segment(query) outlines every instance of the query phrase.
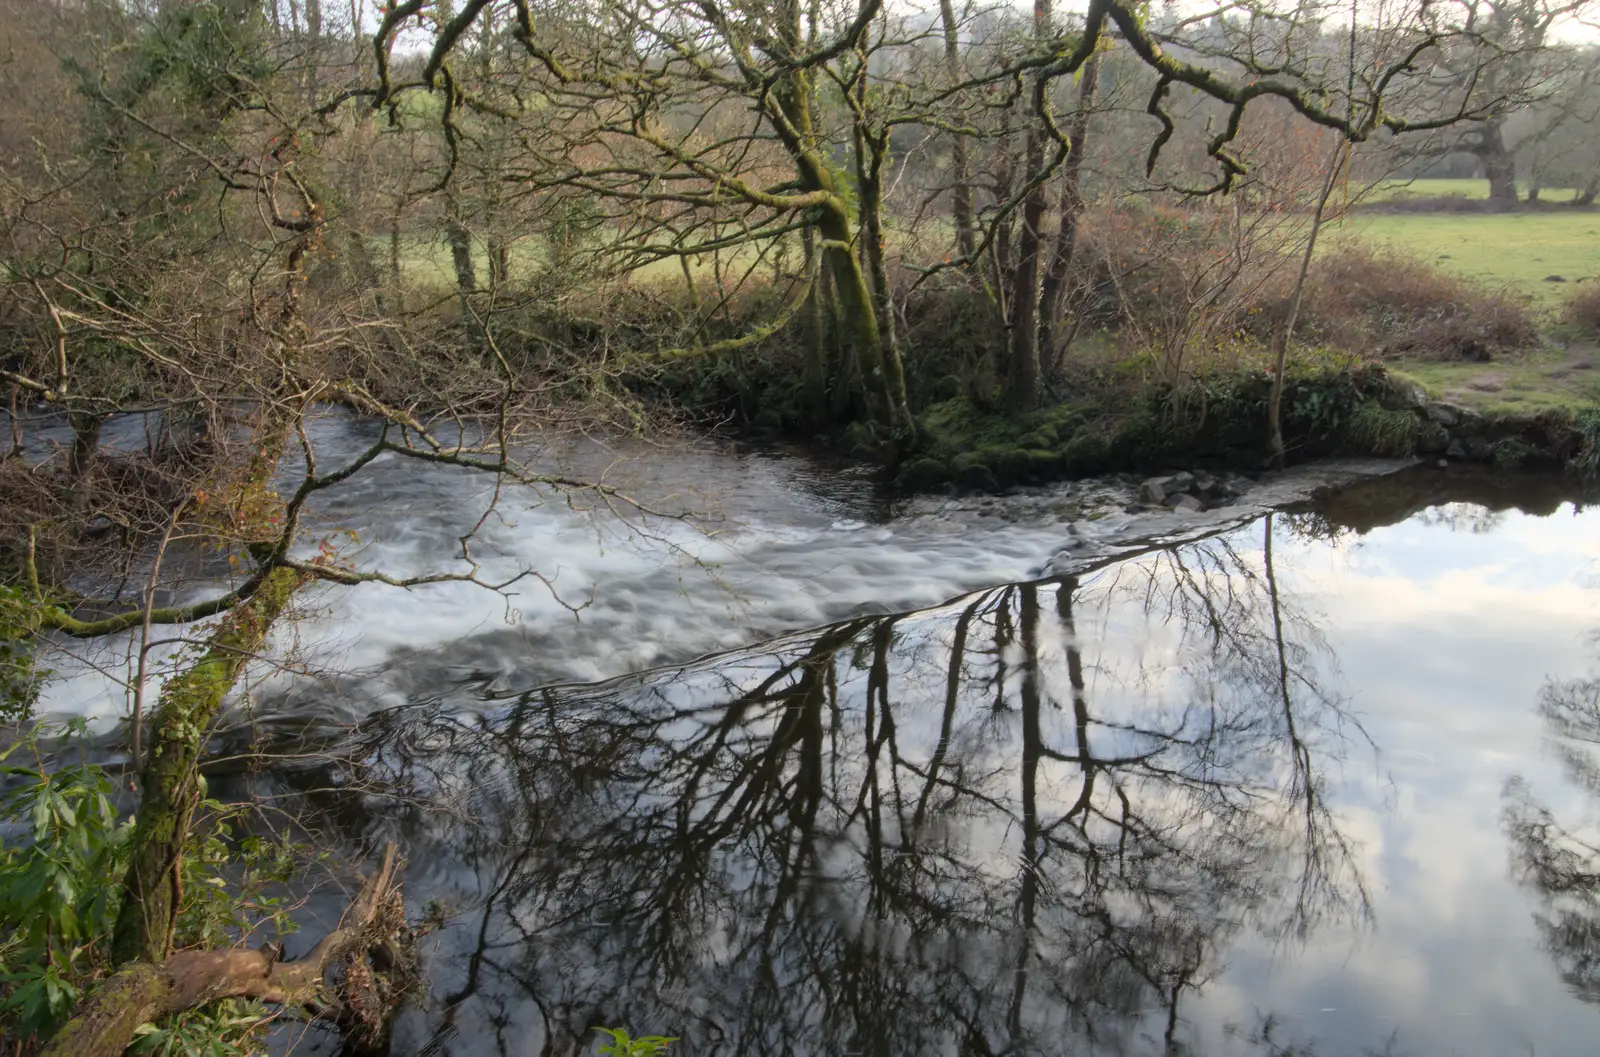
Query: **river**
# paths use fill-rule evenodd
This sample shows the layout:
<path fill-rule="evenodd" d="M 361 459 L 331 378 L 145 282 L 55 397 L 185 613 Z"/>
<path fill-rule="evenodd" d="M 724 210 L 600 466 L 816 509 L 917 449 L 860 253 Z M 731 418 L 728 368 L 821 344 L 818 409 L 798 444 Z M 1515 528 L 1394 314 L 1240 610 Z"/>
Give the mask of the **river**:
<path fill-rule="evenodd" d="M 537 566 L 555 590 L 525 581 L 510 600 L 472 586 L 334 589 L 315 596 L 257 676 L 235 732 L 278 735 L 304 722 L 341 729 L 334 754 L 212 780 L 225 795 L 297 798 L 318 841 L 349 856 L 395 837 L 408 854 L 407 904 L 439 919 L 421 943 L 426 989 L 397 1025 L 394 1054 L 583 1054 L 601 1025 L 681 1037 L 672 1052 L 687 1054 L 1552 1055 L 1591 1053 L 1600 1019 L 1600 512 L 1577 501 L 1572 482 L 1417 468 L 1280 508 L 1318 482 L 1342 482 L 1364 467 L 1326 467 L 1249 487 L 1237 505 L 1191 518 L 1133 510 L 1131 482 L 1099 482 L 1003 497 L 887 501 L 864 478 L 810 460 L 697 449 L 617 453 L 586 442 L 562 446 L 562 459 L 695 520 L 574 508 L 558 495 L 502 497 L 480 534 L 485 564 L 504 573 Z M 380 468 L 321 511 L 327 525 L 354 527 L 353 561 L 401 575 L 424 568 L 490 504 L 493 481 L 409 466 Z M 47 704 L 104 717 L 123 707 L 89 671 L 66 672 Z M 325 892 L 308 909 L 331 912 L 341 897 Z M 329 439 L 364 426 L 333 419 Z"/>

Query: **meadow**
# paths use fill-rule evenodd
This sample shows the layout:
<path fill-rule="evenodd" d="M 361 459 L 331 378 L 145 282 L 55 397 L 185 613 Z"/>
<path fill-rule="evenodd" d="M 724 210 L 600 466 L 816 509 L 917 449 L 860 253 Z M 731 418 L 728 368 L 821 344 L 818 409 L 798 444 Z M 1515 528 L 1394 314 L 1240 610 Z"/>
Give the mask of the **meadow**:
<path fill-rule="evenodd" d="M 1489 413 L 1524 414 L 1558 407 L 1600 402 L 1600 352 L 1591 341 L 1561 325 L 1558 311 L 1576 282 L 1600 280 L 1600 210 L 1562 208 L 1560 202 L 1571 194 L 1557 190 L 1544 193 L 1545 207 L 1506 213 L 1458 211 L 1422 212 L 1353 211 L 1335 227 L 1337 238 L 1359 239 L 1417 257 L 1490 288 L 1506 290 L 1527 298 L 1545 319 L 1545 345 L 1486 364 L 1419 360 L 1400 364 L 1401 370 L 1424 384 L 1433 393 Z M 1391 181 L 1376 188 L 1366 201 L 1379 202 L 1405 197 L 1487 199 L 1487 180 L 1440 180 Z"/>
<path fill-rule="evenodd" d="M 1391 179 L 1380 182 L 1365 196 L 1367 201 L 1390 201 L 1403 199 L 1458 198 L 1477 201 L 1488 199 L 1488 181 L 1480 178 L 1448 179 Z M 1572 198 L 1576 191 L 1564 188 L 1542 188 L 1541 195 L 1542 201 L 1558 204 Z M 1525 195 L 1527 187 L 1519 184 L 1519 195 Z"/>
<path fill-rule="evenodd" d="M 1424 258 L 1442 269 L 1490 286 L 1507 288 L 1534 301 L 1540 308 L 1553 309 L 1562 301 L 1571 282 L 1600 278 L 1600 211 L 1553 209 L 1510 213 L 1395 213 L 1357 210 L 1335 228 L 1341 237 L 1359 239 Z"/>

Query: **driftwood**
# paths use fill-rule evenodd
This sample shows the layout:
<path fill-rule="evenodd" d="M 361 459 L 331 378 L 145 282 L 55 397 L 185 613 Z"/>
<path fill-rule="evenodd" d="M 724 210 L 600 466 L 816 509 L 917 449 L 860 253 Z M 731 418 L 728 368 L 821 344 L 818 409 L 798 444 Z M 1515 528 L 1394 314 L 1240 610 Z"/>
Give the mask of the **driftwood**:
<path fill-rule="evenodd" d="M 335 1020 L 356 1052 L 381 1049 L 391 1009 L 405 987 L 391 978 L 406 969 L 403 906 L 399 890 L 395 846 L 388 844 L 379 871 L 366 882 L 338 928 L 323 938 L 309 954 L 292 962 L 280 962 L 271 948 L 180 952 L 159 963 L 135 963 L 124 968 L 87 996 L 41 1054 L 45 1057 L 120 1057 L 140 1025 L 224 998 L 253 998 Z"/>

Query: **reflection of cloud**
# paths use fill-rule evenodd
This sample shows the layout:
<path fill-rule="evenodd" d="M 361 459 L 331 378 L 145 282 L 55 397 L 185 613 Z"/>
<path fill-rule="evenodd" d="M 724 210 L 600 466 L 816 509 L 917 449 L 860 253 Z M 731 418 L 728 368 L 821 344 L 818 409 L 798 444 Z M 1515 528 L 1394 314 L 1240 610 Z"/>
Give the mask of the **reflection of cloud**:
<path fill-rule="evenodd" d="M 1449 524 L 1412 522 L 1377 530 L 1333 552 L 1316 544 L 1285 547 L 1280 576 L 1327 613 L 1328 636 L 1349 684 L 1352 705 L 1379 748 L 1376 768 L 1359 759 L 1345 770 L 1339 825 L 1357 839 L 1374 904 L 1375 931 L 1353 942 L 1320 936 L 1304 951 L 1285 954 L 1247 938 L 1234 951 L 1235 972 L 1207 997 L 1205 1019 L 1249 1023 L 1253 1011 L 1270 1009 L 1336 1054 L 1379 1043 L 1389 1029 L 1401 1027 L 1400 1052 L 1424 1054 L 1590 1053 L 1594 1013 L 1569 1000 L 1530 926 L 1528 899 L 1506 875 L 1506 845 L 1497 825 L 1504 782 L 1510 774 L 1533 772 L 1540 788 L 1570 806 L 1583 799 L 1548 766 L 1534 703 L 1547 675 L 1584 669 L 1583 631 L 1600 616 L 1600 600 L 1588 584 L 1595 563 L 1574 564 L 1600 537 L 1600 511 L 1573 517 L 1569 508 L 1548 519 L 1508 513 L 1486 534 L 1455 532 Z"/>

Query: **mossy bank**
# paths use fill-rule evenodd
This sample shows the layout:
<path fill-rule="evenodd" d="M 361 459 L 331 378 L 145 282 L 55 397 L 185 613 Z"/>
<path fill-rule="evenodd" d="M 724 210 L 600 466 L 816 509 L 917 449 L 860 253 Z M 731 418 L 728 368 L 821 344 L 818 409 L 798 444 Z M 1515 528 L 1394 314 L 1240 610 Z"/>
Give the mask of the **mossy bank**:
<path fill-rule="evenodd" d="M 1269 466 L 1268 411 L 1272 375 L 1258 366 L 1242 366 L 1177 390 L 1162 385 L 1086 385 L 1031 413 L 1013 416 L 968 393 L 931 392 L 917 415 L 917 435 L 907 444 L 860 423 L 817 428 L 782 372 L 736 378 L 732 371 L 686 373 L 662 390 L 700 413 L 756 441 L 801 438 L 819 441 L 843 454 L 883 464 L 885 474 L 906 491 L 993 490 L 1120 472 L 1159 472 L 1176 467 L 1252 472 Z M 1600 407 L 1583 404 L 1527 410 L 1480 410 L 1433 395 L 1415 380 L 1376 364 L 1321 361 L 1293 367 L 1284 387 L 1283 428 L 1290 462 L 1337 455 L 1400 457 L 1413 455 L 1514 467 L 1562 467 L 1592 475 L 1600 465 Z"/>
<path fill-rule="evenodd" d="M 968 401 L 953 400 L 930 407 L 920 417 L 921 431 L 909 453 L 894 464 L 895 481 L 911 491 L 953 487 L 986 490 L 1115 472 L 1156 471 L 1176 466 L 1250 471 L 1269 464 L 1267 403 L 1272 379 L 1265 371 L 1249 371 L 1218 378 L 1184 393 L 1151 386 L 1114 405 L 1089 399 L 1063 403 L 1020 417 L 976 411 Z M 1284 388 L 1283 427 L 1291 462 L 1332 455 L 1423 456 L 1512 467 L 1558 466 L 1593 475 L 1600 449 L 1600 407 L 1547 408 L 1530 414 L 1485 414 L 1466 406 L 1434 399 L 1419 385 L 1373 364 L 1360 367 L 1308 369 L 1289 377 Z"/>

